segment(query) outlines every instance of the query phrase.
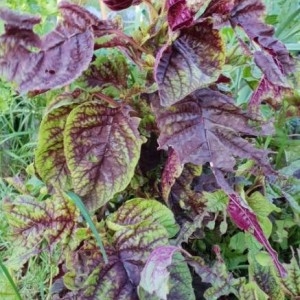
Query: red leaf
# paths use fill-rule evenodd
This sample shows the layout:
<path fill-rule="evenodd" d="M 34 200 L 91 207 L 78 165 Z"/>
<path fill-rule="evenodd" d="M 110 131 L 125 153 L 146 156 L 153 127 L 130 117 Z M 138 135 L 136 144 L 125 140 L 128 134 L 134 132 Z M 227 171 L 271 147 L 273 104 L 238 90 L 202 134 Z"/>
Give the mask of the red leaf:
<path fill-rule="evenodd" d="M 239 198 L 237 194 L 233 193 L 234 194 L 229 194 L 229 204 L 227 210 L 235 224 L 241 229 L 249 232 L 253 234 L 256 239 L 266 248 L 272 258 L 273 261 L 278 270 L 281 277 L 286 277 L 287 273 L 285 269 L 278 259 L 278 256 L 275 250 L 273 249 L 268 240 L 265 236 L 255 214 L 249 210 L 246 206 L 242 204 L 242 200 Z"/>
<path fill-rule="evenodd" d="M 168 13 L 168 21 L 170 28 L 174 31 L 181 28 L 190 26 L 192 24 L 193 20 L 193 15 L 191 11 L 187 6 L 186 0 L 167 0 L 167 4 L 166 2 Z"/>
<path fill-rule="evenodd" d="M 171 189 L 174 184 L 176 180 L 181 174 L 183 169 L 183 165 L 180 160 L 177 153 L 172 148 L 169 153 L 168 159 L 165 165 L 163 172 L 161 181 L 162 189 L 162 196 L 167 203 Z"/>

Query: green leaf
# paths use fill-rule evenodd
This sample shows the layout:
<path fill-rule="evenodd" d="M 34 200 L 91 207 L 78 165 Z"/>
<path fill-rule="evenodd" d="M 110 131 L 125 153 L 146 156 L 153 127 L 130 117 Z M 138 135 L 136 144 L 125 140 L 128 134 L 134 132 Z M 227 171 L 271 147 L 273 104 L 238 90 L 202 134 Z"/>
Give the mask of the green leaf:
<path fill-rule="evenodd" d="M 219 190 L 212 193 L 204 192 L 203 193 L 204 198 L 207 200 L 206 206 L 207 206 L 208 211 L 213 212 L 217 212 L 225 210 L 227 206 L 228 202 L 228 196 L 223 190 Z"/>
<path fill-rule="evenodd" d="M 255 191 L 257 192 L 252 193 L 250 197 L 247 198 L 247 201 L 249 205 L 257 215 L 263 217 L 267 217 L 272 211 L 279 212 L 281 211 L 281 209 L 277 207 L 272 203 L 265 197 L 259 192 Z"/>
<path fill-rule="evenodd" d="M 267 300 L 269 299 L 268 295 L 267 295 L 259 288 L 255 282 L 252 282 L 242 285 L 239 291 L 239 299 L 242 300 Z"/>
<path fill-rule="evenodd" d="M 35 155 L 35 166 L 37 171 L 41 177 L 46 183 L 66 189 L 70 186 L 70 173 L 66 161 L 64 153 L 64 141 L 63 134 L 67 118 L 70 113 L 75 106 L 73 105 L 67 105 L 54 109 L 44 117 L 41 123 L 39 131 L 38 143 Z"/>
<path fill-rule="evenodd" d="M 282 283 L 287 291 L 288 291 L 290 296 L 291 294 L 296 300 L 300 295 L 300 261 L 297 261 L 297 260 L 294 254 L 293 256 L 290 263 L 291 264 L 284 264 L 286 268 L 288 273 L 287 277 L 282 279 Z M 298 250 L 298 257 L 300 257 L 300 250 Z"/>
<path fill-rule="evenodd" d="M 264 266 L 257 262 L 256 258 L 253 257 L 254 252 L 249 252 L 249 264 L 250 262 L 249 270 L 249 274 L 253 281 L 255 281 L 262 291 L 268 295 L 270 299 L 279 300 L 283 300 L 285 299 L 283 291 L 280 284 L 280 280 L 272 263 L 270 262 L 268 265 Z"/>
<path fill-rule="evenodd" d="M 64 140 L 65 154 L 72 179 L 74 189 L 77 194 L 84 198 L 84 202 L 89 210 L 95 210 L 105 204 L 117 193 L 125 189 L 133 176 L 140 154 L 141 146 L 144 141 L 138 132 L 139 118 L 129 116 L 131 108 L 108 108 L 95 101 L 82 104 L 73 110 L 69 115 L 64 133 Z"/>
<path fill-rule="evenodd" d="M 167 231 L 169 235 L 169 238 L 173 237 L 178 232 L 179 228 L 175 221 L 173 213 L 166 206 L 155 200 L 149 199 L 136 198 L 125 202 L 125 204 L 120 207 L 117 212 L 109 216 L 106 220 L 107 225 L 111 230 L 117 231 L 126 228 L 132 228 L 140 224 L 144 224 L 148 222 L 152 224 L 156 223 L 164 227 Z"/>
<path fill-rule="evenodd" d="M 234 278 L 232 274 L 228 272 L 226 266 L 222 260 L 218 259 L 211 268 L 208 266 L 201 257 L 192 257 L 187 260 L 188 264 L 192 266 L 197 274 L 200 276 L 203 282 L 210 283 L 212 286 L 205 291 L 204 295 L 205 299 L 210 300 L 216 300 L 220 297 L 224 295 L 228 295 L 232 293 L 237 296 L 240 286 L 244 283 L 245 279 L 244 277 Z"/>

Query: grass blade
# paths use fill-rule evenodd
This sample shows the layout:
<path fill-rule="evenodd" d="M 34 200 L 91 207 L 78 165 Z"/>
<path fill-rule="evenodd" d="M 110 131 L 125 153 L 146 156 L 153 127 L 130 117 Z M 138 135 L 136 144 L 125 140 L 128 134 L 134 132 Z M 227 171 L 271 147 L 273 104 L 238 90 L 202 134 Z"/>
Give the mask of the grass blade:
<path fill-rule="evenodd" d="M 7 279 L 11 285 L 13 289 L 18 300 L 22 300 L 21 296 L 15 283 L 8 270 L 4 264 L 3 263 L 1 259 L 0 260 L 0 267 L 2 270 Z"/>
<path fill-rule="evenodd" d="M 68 192 L 65 194 L 67 194 L 79 209 L 82 215 L 88 224 L 94 235 L 98 244 L 103 257 L 105 263 L 108 263 L 108 259 L 103 245 L 102 240 L 91 218 L 89 213 L 86 208 L 79 196 L 72 192 Z"/>

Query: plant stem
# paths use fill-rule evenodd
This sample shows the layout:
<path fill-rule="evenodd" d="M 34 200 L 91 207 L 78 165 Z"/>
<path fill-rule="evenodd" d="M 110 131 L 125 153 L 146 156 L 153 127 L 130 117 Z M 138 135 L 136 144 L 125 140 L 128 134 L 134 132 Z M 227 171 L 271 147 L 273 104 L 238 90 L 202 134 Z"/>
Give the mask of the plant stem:
<path fill-rule="evenodd" d="M 116 108 L 116 107 L 120 107 L 120 104 L 110 97 L 106 95 L 99 92 L 92 95 L 99 100 L 103 100 L 108 103 L 113 107 Z"/>
<path fill-rule="evenodd" d="M 114 29 L 111 29 L 106 31 L 106 34 L 115 34 L 121 38 L 123 39 L 130 44 L 136 49 L 144 53 L 151 54 L 151 53 L 141 46 L 133 39 L 122 32 L 118 30 Z"/>

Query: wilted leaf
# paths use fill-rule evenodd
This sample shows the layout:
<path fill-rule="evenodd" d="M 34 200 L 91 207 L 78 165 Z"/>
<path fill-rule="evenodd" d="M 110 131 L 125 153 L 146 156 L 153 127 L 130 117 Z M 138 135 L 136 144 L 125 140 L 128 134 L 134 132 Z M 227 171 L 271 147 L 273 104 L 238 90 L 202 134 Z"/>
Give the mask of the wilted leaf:
<path fill-rule="evenodd" d="M 166 150 L 170 147 L 176 151 L 182 164 L 189 162 L 200 165 L 210 162 L 215 167 L 228 171 L 232 171 L 235 164 L 235 157 L 252 158 L 267 171 L 273 172 L 268 162 L 267 151 L 261 149 L 257 149 L 245 139 L 241 138 L 241 134 L 254 136 L 268 134 L 272 132 L 271 127 L 267 124 L 263 124 L 257 116 L 244 112 L 239 108 L 235 106 L 233 100 L 229 97 L 219 92 L 208 89 L 202 89 L 187 97 L 182 101 L 170 107 L 166 108 L 161 107 L 155 98 L 152 103 L 154 111 L 157 117 L 158 126 L 161 132 L 158 140 L 160 148 Z M 259 123 L 261 130 L 257 130 L 249 125 L 250 120 L 254 123 Z"/>
<path fill-rule="evenodd" d="M 166 4 L 168 13 L 168 23 L 171 29 L 174 30 L 180 29 L 184 27 L 187 27 L 191 25 L 193 21 L 193 15 L 187 4 L 186 0 L 167 0 Z"/>
<path fill-rule="evenodd" d="M 164 167 L 164 169 L 162 175 L 161 183 L 162 189 L 162 196 L 167 203 L 171 189 L 174 184 L 176 180 L 181 174 L 183 170 L 183 165 L 180 160 L 176 152 L 172 148 L 169 153 L 168 158 Z"/>
<path fill-rule="evenodd" d="M 79 76 L 88 66 L 91 60 L 93 52 L 93 26 L 96 27 L 103 23 L 86 10 L 76 5 L 68 3 L 64 1 L 60 3 L 59 8 L 63 18 L 54 30 L 41 39 L 40 37 L 33 32 L 33 26 L 39 23 L 40 19 L 33 16 L 22 16 L 10 11 L 2 9 L 0 12 L 0 16 L 6 23 L 6 31 L 0 38 L 2 46 L 0 57 L 0 74 L 9 80 L 15 82 L 18 86 L 19 91 L 23 93 L 34 90 L 44 90 L 61 87 L 71 82 Z M 32 51 L 31 47 L 35 47 L 38 51 Z"/>
<path fill-rule="evenodd" d="M 195 299 L 195 298 L 191 284 L 191 276 L 188 269 L 179 272 L 179 265 L 175 270 L 177 271 L 173 273 L 177 281 L 172 283 L 172 275 L 170 271 L 170 267 L 172 269 L 173 254 L 180 249 L 178 247 L 170 246 L 162 246 L 155 249 L 150 255 L 141 273 L 141 278 L 139 288 L 149 295 L 146 297 L 142 297 L 141 299 L 157 298 L 162 300 L 171 299 L 169 300 L 178 299 Z M 187 290 L 183 289 L 187 286 Z M 185 262 L 181 262 L 182 265 Z"/>
<path fill-rule="evenodd" d="M 106 221 L 109 228 L 115 231 L 126 228 L 131 228 L 139 224 L 146 224 L 147 222 L 151 224 L 155 223 L 159 224 L 164 227 L 167 231 L 170 238 L 174 236 L 178 231 L 178 226 L 175 221 L 174 217 L 171 211 L 166 206 L 155 200 L 149 199 L 136 198 L 125 202 L 125 204 L 120 207 L 117 212 L 107 218 Z"/>
<path fill-rule="evenodd" d="M 180 35 L 171 45 L 167 45 L 162 48 L 157 55 L 156 60 L 155 78 L 159 88 L 160 102 L 162 106 L 169 106 L 181 100 L 191 93 L 198 89 L 209 85 L 217 80 L 221 72 L 225 59 L 224 46 L 219 31 L 213 29 L 213 25 L 209 20 L 205 20 L 196 24 L 191 27 L 182 29 Z"/>
<path fill-rule="evenodd" d="M 97 102 L 88 102 L 80 105 L 72 111 L 68 118 L 64 134 L 64 140 L 65 154 L 72 179 L 74 189 L 76 193 L 85 198 L 85 204 L 89 209 L 94 210 L 102 206 L 106 203 L 113 197 L 115 193 L 119 192 L 126 188 L 132 177 L 140 155 L 140 151 L 143 141 L 137 129 L 139 123 L 139 119 L 135 117 L 130 117 L 130 108 L 110 108 L 103 106 Z"/>
<path fill-rule="evenodd" d="M 63 246 L 67 246 L 77 226 L 79 216 L 79 212 L 71 201 L 61 196 L 56 195 L 42 202 L 38 202 L 36 199 L 29 196 L 20 196 L 14 201 L 6 199 L 3 206 L 3 209 L 7 218 L 17 247 L 22 247 L 22 250 L 25 254 L 24 258 L 20 257 L 21 262 L 23 263 L 32 255 L 41 252 L 42 242 L 46 241 L 48 249 L 52 249 L 59 243 Z"/>

